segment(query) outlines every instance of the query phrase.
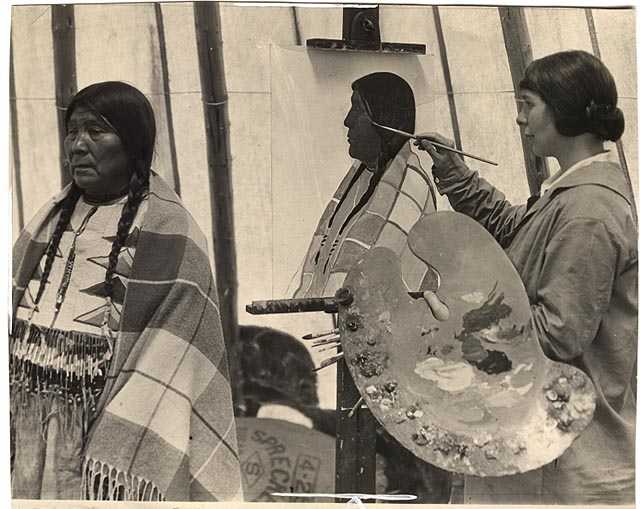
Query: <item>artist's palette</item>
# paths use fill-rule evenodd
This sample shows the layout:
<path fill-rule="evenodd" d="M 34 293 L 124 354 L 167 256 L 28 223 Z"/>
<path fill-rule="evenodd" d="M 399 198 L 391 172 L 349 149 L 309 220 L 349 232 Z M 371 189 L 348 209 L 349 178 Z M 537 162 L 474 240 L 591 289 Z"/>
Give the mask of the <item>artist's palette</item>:
<path fill-rule="evenodd" d="M 272 493 L 335 493 L 335 438 L 319 431 L 279 419 L 261 418 L 236 418 L 243 482 L 244 500 L 248 502 L 270 501 L 275 502 L 332 502 L 330 498 L 277 497 Z M 386 479 L 383 473 L 384 461 L 378 453 L 376 457 L 376 492 L 385 493 Z"/>
<path fill-rule="evenodd" d="M 399 259 L 390 249 L 374 248 L 351 269 L 344 283 L 355 297 L 350 305 L 339 307 L 341 341 L 347 365 L 368 407 L 388 432 L 420 458 L 450 471 L 481 476 L 497 476 L 527 471 L 546 464 L 561 455 L 591 420 L 595 406 L 593 386 L 585 374 L 572 366 L 551 361 L 543 353 L 531 325 L 529 302 L 520 278 L 505 253 L 485 229 L 470 218 L 454 212 L 440 212 L 423 217 L 410 232 L 409 240 L 412 251 L 438 271 L 441 283 L 437 294 L 448 307 L 450 317 L 445 321 L 436 320 L 424 299 L 411 299 L 402 280 Z"/>

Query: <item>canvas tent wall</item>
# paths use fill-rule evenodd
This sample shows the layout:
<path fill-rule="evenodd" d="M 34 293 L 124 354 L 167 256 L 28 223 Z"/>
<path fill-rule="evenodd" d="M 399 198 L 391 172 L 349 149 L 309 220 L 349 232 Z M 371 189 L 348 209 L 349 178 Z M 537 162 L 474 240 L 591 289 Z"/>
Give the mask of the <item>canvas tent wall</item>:
<path fill-rule="evenodd" d="M 327 315 L 291 315 L 253 317 L 244 313 L 244 305 L 254 299 L 290 297 L 296 283 L 295 276 L 323 208 L 350 164 L 342 121 L 349 107 L 350 78 L 382 66 L 402 70 L 406 63 L 369 56 L 318 53 L 296 45 L 298 38 L 340 38 L 342 8 L 296 7 L 262 7 L 225 3 L 220 5 L 226 80 L 228 89 L 238 281 L 239 323 L 273 326 L 297 335 L 328 328 Z M 159 4 L 163 21 L 167 71 L 164 75 L 155 4 L 75 4 L 75 58 L 78 88 L 99 80 L 118 79 L 132 83 L 150 97 L 157 115 L 158 135 L 154 168 L 170 182 L 175 182 L 176 164 L 182 198 L 212 243 L 211 197 L 208 188 L 206 145 L 192 2 Z M 515 124 L 516 105 L 498 7 L 439 7 L 439 12 L 461 141 L 466 150 L 497 160 L 501 166 L 474 165 L 480 172 L 502 188 L 513 201 L 524 201 L 529 193 L 518 129 Z M 14 96 L 12 180 L 13 235 L 60 186 L 59 154 L 50 5 L 12 7 L 12 38 Z M 637 197 L 637 97 L 634 12 L 629 9 L 592 9 L 592 25 L 584 8 L 524 8 L 534 58 L 563 49 L 593 50 L 594 34 L 602 57 L 617 81 L 620 103 L 628 123 L 622 142 Z M 419 130 L 438 130 L 453 138 L 452 117 L 432 6 L 382 6 L 380 12 L 383 40 L 427 44 L 427 55 L 413 58 L 411 78 L 416 85 Z M 335 401 L 335 371 L 332 367 L 320 373 L 321 405 L 331 408 Z M 169 127 L 164 91 L 168 89 L 173 121 Z M 172 164 L 171 131 L 177 156 Z M 431 164 L 422 156 L 423 167 Z"/>

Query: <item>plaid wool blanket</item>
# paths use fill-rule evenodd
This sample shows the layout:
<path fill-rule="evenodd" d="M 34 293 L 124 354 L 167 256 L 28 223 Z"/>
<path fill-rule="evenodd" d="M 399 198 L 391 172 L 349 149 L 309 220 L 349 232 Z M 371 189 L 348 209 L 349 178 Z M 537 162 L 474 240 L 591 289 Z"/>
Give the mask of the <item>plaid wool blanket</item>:
<path fill-rule="evenodd" d="M 435 189 L 429 177 L 423 169 L 417 156 L 412 152 L 409 140 L 388 164 L 373 194 L 360 212 L 345 223 L 336 220 L 336 210 L 339 206 L 344 210 L 350 211 L 354 203 L 346 203 L 350 190 L 356 188 L 360 182 L 368 178 L 367 171 L 358 174 L 362 163 L 356 160 L 339 186 L 320 219 L 306 255 L 298 288 L 293 295 L 297 298 L 333 296 L 344 280 L 348 271 L 373 247 L 388 247 L 400 258 L 404 281 L 410 290 L 430 289 L 436 276 L 426 263 L 413 254 L 408 244 L 408 232 L 422 215 L 436 211 Z"/>
<path fill-rule="evenodd" d="M 84 451 L 83 492 L 87 499 L 123 498 L 127 500 L 242 500 L 242 490 L 238 451 L 225 346 L 221 328 L 215 283 L 211 273 L 205 238 L 177 196 L 155 173 L 151 175 L 148 203 L 127 287 L 118 336 L 104 391 L 97 405 L 97 416 L 89 429 Z M 19 236 L 13 249 L 13 317 L 24 291 L 46 248 L 57 220 L 59 204 L 67 193 L 65 189 L 44 207 Z"/>

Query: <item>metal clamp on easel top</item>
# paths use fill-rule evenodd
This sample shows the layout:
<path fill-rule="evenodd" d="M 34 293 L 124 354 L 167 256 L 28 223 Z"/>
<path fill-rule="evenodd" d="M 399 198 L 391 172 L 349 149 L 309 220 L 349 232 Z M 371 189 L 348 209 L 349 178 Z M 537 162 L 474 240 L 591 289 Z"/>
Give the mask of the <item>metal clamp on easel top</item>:
<path fill-rule="evenodd" d="M 327 50 L 356 51 L 371 51 L 384 53 L 405 54 L 426 54 L 426 45 L 410 43 L 390 43 L 381 41 L 379 22 L 379 6 L 369 8 L 343 8 L 343 21 L 342 40 L 314 38 L 306 41 L 307 48 Z"/>

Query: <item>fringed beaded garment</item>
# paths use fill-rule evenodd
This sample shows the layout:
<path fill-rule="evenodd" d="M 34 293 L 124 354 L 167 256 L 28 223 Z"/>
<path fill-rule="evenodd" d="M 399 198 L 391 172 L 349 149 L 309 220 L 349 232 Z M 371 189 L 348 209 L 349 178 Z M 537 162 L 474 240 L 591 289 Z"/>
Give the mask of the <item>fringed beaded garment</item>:
<path fill-rule="evenodd" d="M 42 296 L 37 306 L 33 303 L 42 279 L 45 260 L 43 256 L 24 293 L 17 310 L 10 342 L 10 367 L 11 411 L 15 453 L 12 482 L 13 497 L 18 498 L 76 499 L 81 495 L 82 469 L 82 452 L 89 427 L 96 414 L 96 406 L 104 389 L 107 371 L 113 354 L 114 333 L 118 330 L 124 296 L 134 256 L 139 228 L 146 206 L 146 201 L 142 202 L 126 243 L 120 253 L 113 280 L 113 298 L 107 301 L 104 280 L 113 238 L 108 232 L 115 232 L 126 197 L 101 206 L 89 204 L 81 197 L 77 203 L 69 224 L 63 234 Z"/>

